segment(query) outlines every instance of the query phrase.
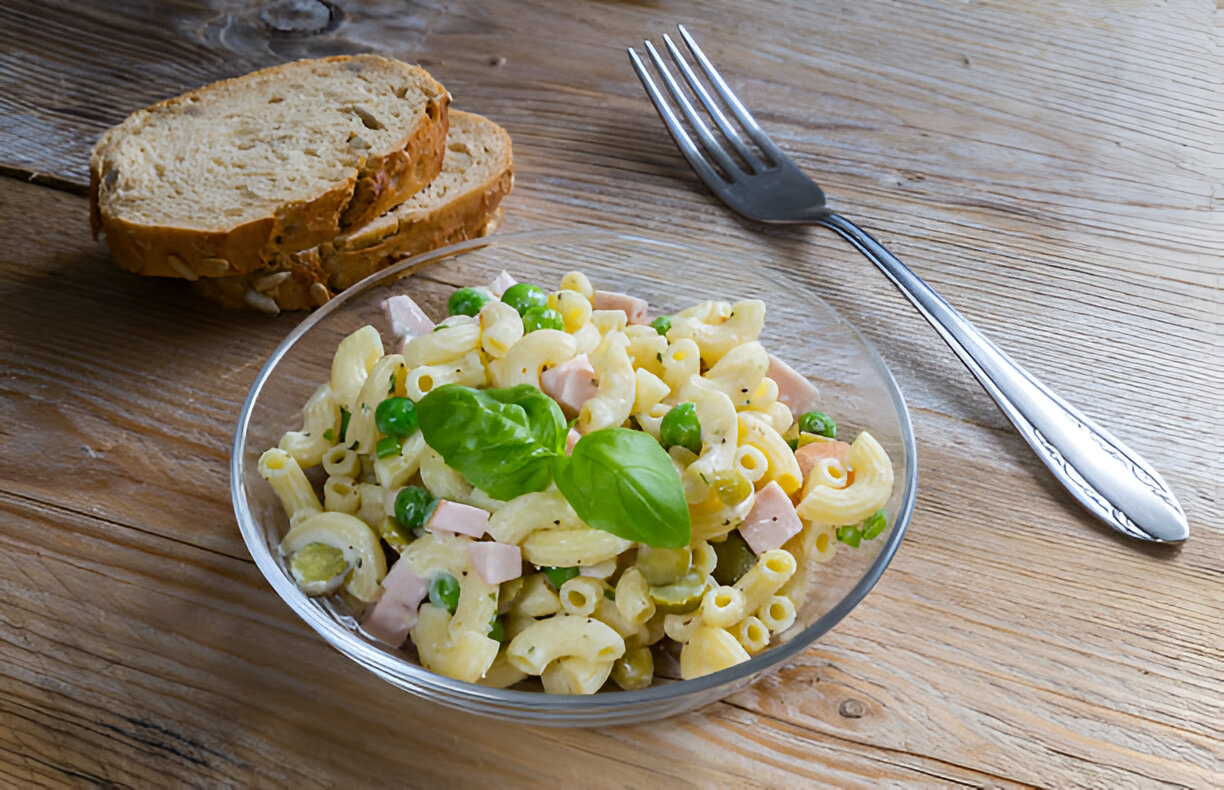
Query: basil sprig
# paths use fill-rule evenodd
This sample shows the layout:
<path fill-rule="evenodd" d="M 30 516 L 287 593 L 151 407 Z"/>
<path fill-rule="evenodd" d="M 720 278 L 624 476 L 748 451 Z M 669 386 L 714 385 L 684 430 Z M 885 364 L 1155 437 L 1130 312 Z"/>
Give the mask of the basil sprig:
<path fill-rule="evenodd" d="M 431 391 L 416 404 L 419 423 L 425 441 L 471 484 L 502 500 L 545 489 L 552 480 L 580 518 L 594 528 L 653 547 L 678 548 L 688 544 L 692 532 L 683 486 L 669 457 L 653 437 L 639 431 L 617 428 L 594 431 L 578 441 L 569 457 L 564 454 L 566 423 L 557 403 L 531 384 L 501 389 L 476 390 L 458 385 L 447 385 Z"/>
<path fill-rule="evenodd" d="M 528 385 L 499 389 L 478 390 L 458 385 L 446 385 L 431 391 L 416 404 L 419 425 L 427 444 L 440 454 L 448 465 L 460 472 L 467 481 L 497 499 L 507 500 L 519 495 L 545 489 L 552 481 L 552 460 L 564 447 L 564 417 L 558 405 L 536 388 Z"/>
<path fill-rule="evenodd" d="M 682 484 L 668 455 L 653 437 L 640 431 L 621 428 L 610 428 L 592 432 L 577 442 L 570 456 L 558 456 L 554 466 L 554 478 L 558 488 L 582 520 L 594 527 L 622 538 L 661 548 L 681 548 L 689 544 L 691 529 L 689 512 Z"/>

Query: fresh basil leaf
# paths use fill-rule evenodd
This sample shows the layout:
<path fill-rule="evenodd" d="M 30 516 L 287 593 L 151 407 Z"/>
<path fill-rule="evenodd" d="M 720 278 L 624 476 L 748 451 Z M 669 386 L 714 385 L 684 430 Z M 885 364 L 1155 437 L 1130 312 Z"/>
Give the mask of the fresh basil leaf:
<path fill-rule="evenodd" d="M 497 499 L 507 500 L 523 494 L 546 489 L 552 478 L 552 458 L 556 453 L 563 417 L 557 404 L 530 384 L 507 389 L 477 390 L 457 385 L 446 385 L 429 392 L 416 405 L 419 425 L 426 443 L 441 455 L 447 464 L 461 473 L 467 481 Z"/>
<path fill-rule="evenodd" d="M 690 515 L 681 481 L 668 455 L 654 438 L 644 432 L 620 428 L 607 428 L 590 433 L 576 443 L 570 456 L 558 455 L 554 463 L 554 477 L 558 488 L 580 518 L 591 526 L 622 538 L 661 548 L 680 548 L 688 545 L 691 537 Z"/>
<path fill-rule="evenodd" d="M 480 390 L 485 394 L 501 403 L 519 405 L 523 410 L 527 419 L 527 425 L 539 442 L 556 453 L 562 453 L 564 449 L 566 432 L 564 416 L 557 402 L 532 385 L 523 384 L 508 388 Z"/>

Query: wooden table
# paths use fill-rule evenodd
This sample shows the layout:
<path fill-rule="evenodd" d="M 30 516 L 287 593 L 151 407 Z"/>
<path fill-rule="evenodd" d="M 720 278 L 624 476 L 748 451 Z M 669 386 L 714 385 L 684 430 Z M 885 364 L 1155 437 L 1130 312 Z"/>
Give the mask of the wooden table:
<path fill-rule="evenodd" d="M 1221 214 L 1220 17 L 1210 0 L 1016 3 L 971 2 L 645 3 L 452 2 L 299 4 L 296 19 L 272 2 L 99 3 L 86 9 L 61 1 L 0 7 L 0 263 L 0 785 L 525 786 L 875 786 L 882 785 L 1221 786 L 1224 523 L 1221 518 Z M 518 175 L 502 231 L 585 226 L 697 235 L 751 248 L 766 233 L 819 275 L 826 299 L 867 333 L 896 373 L 914 418 L 921 465 L 919 505 L 897 558 L 864 605 L 798 659 L 755 687 L 675 721 L 598 730 L 557 730 L 490 722 L 411 697 L 358 670 L 298 621 L 249 561 L 229 504 L 227 461 L 235 416 L 258 367 L 301 316 L 220 313 L 177 284 L 119 272 L 87 232 L 87 151 L 103 129 L 143 105 L 211 80 L 293 58 L 370 49 L 421 62 L 453 92 L 455 104 L 501 121 L 514 138 Z M 668 30 L 686 21 L 779 142 L 833 194 L 838 208 L 877 234 L 1015 357 L 1145 455 L 1174 487 L 1191 520 L 1192 538 L 1181 547 L 1143 546 L 1100 527 L 1063 492 L 929 328 L 864 260 L 825 231 L 764 230 L 741 223 L 701 189 L 666 136 L 626 62 L 624 47 Z"/>

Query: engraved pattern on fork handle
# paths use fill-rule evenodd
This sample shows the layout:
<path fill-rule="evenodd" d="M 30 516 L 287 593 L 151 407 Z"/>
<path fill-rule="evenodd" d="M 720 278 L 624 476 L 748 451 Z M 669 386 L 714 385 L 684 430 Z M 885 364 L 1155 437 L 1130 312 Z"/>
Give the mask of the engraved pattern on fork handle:
<path fill-rule="evenodd" d="M 1132 537 L 1155 542 L 1178 542 L 1188 538 L 1189 528 L 1182 508 L 1159 474 L 1116 438 L 1040 383 L 983 335 L 974 326 L 872 236 L 847 219 L 830 211 L 812 220 L 840 235 L 876 264 L 937 331 L 996 402 L 1042 461 L 1084 507 L 1114 528 Z"/>

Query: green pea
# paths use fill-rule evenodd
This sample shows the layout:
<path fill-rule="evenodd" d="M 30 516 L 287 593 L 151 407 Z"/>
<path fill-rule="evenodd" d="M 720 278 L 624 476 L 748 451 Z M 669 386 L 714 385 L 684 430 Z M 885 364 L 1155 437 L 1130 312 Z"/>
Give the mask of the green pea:
<path fill-rule="evenodd" d="M 678 445 L 696 453 L 700 453 L 702 447 L 701 428 L 694 403 L 689 402 L 678 405 L 669 410 L 660 423 L 660 440 L 664 447 L 668 448 Z"/>
<path fill-rule="evenodd" d="M 548 299 L 547 293 L 540 287 L 526 283 L 517 283 L 506 290 L 503 294 L 501 301 L 513 307 L 522 317 L 531 308 L 537 306 L 546 306 Z"/>
<path fill-rule="evenodd" d="M 879 510 L 863 521 L 861 527 L 863 540 L 872 540 L 881 534 L 887 528 L 887 520 L 883 510 Z"/>
<path fill-rule="evenodd" d="M 541 569 L 555 589 L 559 590 L 562 585 L 567 581 L 578 576 L 579 572 L 578 567 L 545 567 Z"/>
<path fill-rule="evenodd" d="M 540 329 L 549 329 L 564 330 L 564 320 L 559 312 L 546 306 L 537 305 L 526 310 L 522 317 L 523 319 L 524 332 L 528 333 Z"/>
<path fill-rule="evenodd" d="M 655 329 L 659 335 L 666 335 L 668 331 L 672 328 L 672 320 L 667 316 L 660 316 L 651 322 L 650 326 Z"/>
<path fill-rule="evenodd" d="M 383 400 L 375 410 L 375 422 L 379 431 L 388 436 L 405 437 L 410 435 L 418 429 L 418 421 L 415 404 L 409 399 L 405 397 L 391 397 Z"/>
<path fill-rule="evenodd" d="M 837 531 L 837 540 L 852 547 L 858 547 L 863 536 L 861 531 L 857 525 L 840 526 Z"/>
<path fill-rule="evenodd" d="M 452 614 L 456 611 L 460 595 L 460 585 L 453 575 L 447 572 L 441 572 L 429 581 L 429 601 L 437 606 L 444 608 Z"/>
<path fill-rule="evenodd" d="M 476 316 L 484 304 L 492 300 L 492 296 L 486 291 L 471 287 L 465 287 L 456 291 L 449 297 L 447 305 L 449 315 L 457 315 Z"/>
<path fill-rule="evenodd" d="M 799 422 L 799 431 L 822 436 L 832 439 L 836 437 L 836 425 L 832 418 L 823 412 L 811 411 L 801 415 Z"/>
<path fill-rule="evenodd" d="M 490 623 L 490 628 L 487 634 L 488 638 L 500 642 L 506 642 L 506 634 L 504 624 L 500 617 L 495 616 Z"/>
<path fill-rule="evenodd" d="M 437 503 L 433 496 L 424 488 L 417 486 L 409 486 L 400 490 L 395 499 L 395 516 L 402 526 L 408 529 L 414 529 L 422 527 L 429 519 L 436 507 Z"/>

